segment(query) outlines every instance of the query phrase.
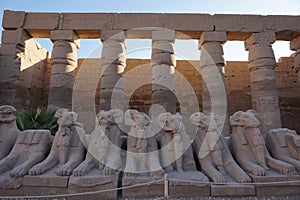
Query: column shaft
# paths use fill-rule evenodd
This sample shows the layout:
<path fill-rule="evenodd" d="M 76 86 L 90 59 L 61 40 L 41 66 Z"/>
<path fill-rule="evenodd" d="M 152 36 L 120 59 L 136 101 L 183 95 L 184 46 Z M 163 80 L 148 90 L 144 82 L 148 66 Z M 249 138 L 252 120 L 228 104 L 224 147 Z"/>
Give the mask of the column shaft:
<path fill-rule="evenodd" d="M 227 41 L 226 32 L 203 32 L 200 38 L 199 43 L 199 49 L 201 49 L 200 62 L 201 72 L 203 84 L 202 82 L 203 93 L 202 91 L 203 111 L 204 113 L 208 113 L 212 112 L 216 114 L 224 119 L 224 124 L 222 132 L 225 136 L 229 134 L 229 128 L 227 116 L 227 103 L 225 81 L 224 71 L 225 61 L 223 57 L 223 43 Z"/>
<path fill-rule="evenodd" d="M 125 32 L 118 30 L 111 31 L 103 30 L 101 33 L 101 38 L 103 45 L 101 57 L 101 80 L 100 103 L 100 110 L 109 110 L 114 108 L 118 108 L 124 111 L 124 70 L 126 66 L 125 49 Z"/>
<path fill-rule="evenodd" d="M 77 66 L 77 49 L 79 46 L 77 42 L 77 37 L 73 31 L 69 30 L 61 30 L 57 31 L 51 31 L 51 38 L 54 43 L 51 58 L 51 74 L 49 95 L 48 102 L 48 108 L 63 108 L 72 109 L 72 99 L 74 79 L 74 71 Z"/>
<path fill-rule="evenodd" d="M 174 51 L 175 31 L 171 30 L 160 30 L 152 32 L 152 54 L 151 58 L 152 72 L 152 105 L 160 105 L 155 108 L 161 108 L 163 107 L 166 112 L 169 112 L 175 114 L 176 112 L 176 104 L 175 85 L 175 81 L 174 77 L 175 73 L 176 61 Z M 159 109 L 153 113 L 155 117 L 160 113 L 164 111 Z"/>
<path fill-rule="evenodd" d="M 261 128 L 262 132 L 265 132 L 271 129 L 281 127 L 281 122 L 277 88 L 275 71 L 276 63 L 274 53 L 271 45 L 275 40 L 275 34 L 270 32 L 255 33 L 250 36 L 245 42 L 245 48 L 249 51 L 248 66 L 250 73 L 251 86 L 251 90 L 252 108 L 257 112 L 259 120 L 262 123 Z"/>

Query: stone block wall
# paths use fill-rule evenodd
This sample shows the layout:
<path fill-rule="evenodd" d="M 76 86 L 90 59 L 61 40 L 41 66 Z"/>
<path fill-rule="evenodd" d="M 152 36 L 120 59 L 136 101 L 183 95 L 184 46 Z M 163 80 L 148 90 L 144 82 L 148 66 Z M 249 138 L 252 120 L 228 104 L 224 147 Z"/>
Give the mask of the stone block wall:
<path fill-rule="evenodd" d="M 2 38 L 3 43 L 0 49 L 0 82 L 1 86 L 0 91 L 0 100 L 1 104 L 13 104 L 16 108 L 21 109 L 30 110 L 45 106 L 43 97 L 46 91 L 44 89 L 44 76 L 47 70 L 47 66 L 49 65 L 48 53 L 46 49 L 42 48 L 33 38 L 30 39 L 23 30 L 14 30 L 13 32 L 17 34 L 16 38 L 22 37 L 26 38 L 23 42 L 9 43 L 14 40 L 6 40 L 9 42 L 5 44 L 5 37 L 11 37 L 15 34 L 4 34 Z M 18 34 L 23 34 L 26 36 L 21 36 Z M 7 48 L 11 50 L 7 52 Z"/>
<path fill-rule="evenodd" d="M 276 69 L 278 91 L 279 91 L 280 108 L 283 127 L 294 129 L 300 132 L 300 126 L 297 120 L 300 118 L 300 100 L 299 85 L 297 75 L 293 70 L 294 61 L 294 57 L 281 58 Z M 125 96 L 129 108 L 137 109 L 143 112 L 148 113 L 151 106 L 151 96 L 152 92 L 151 81 L 151 69 L 150 60 L 142 59 L 127 59 L 124 78 Z M 191 61 L 177 60 L 175 79 L 176 83 L 177 110 L 187 115 L 196 111 L 197 109 L 202 110 L 202 80 L 199 70 L 199 61 Z M 99 110 L 99 100 L 100 76 L 101 70 L 100 59 L 79 59 L 76 71 L 76 78 L 75 87 L 80 94 L 74 101 L 78 107 L 75 110 L 83 113 L 82 118 L 85 121 L 90 118 L 88 112 Z M 228 61 L 225 67 L 225 77 L 228 105 L 228 112 L 230 116 L 235 112 L 241 110 L 245 111 L 251 108 L 251 99 L 250 76 L 247 66 L 247 62 L 235 61 Z M 94 127 L 94 119 L 90 119 L 89 125 L 84 125 L 90 130 Z M 197 100 L 198 108 L 191 106 Z"/>

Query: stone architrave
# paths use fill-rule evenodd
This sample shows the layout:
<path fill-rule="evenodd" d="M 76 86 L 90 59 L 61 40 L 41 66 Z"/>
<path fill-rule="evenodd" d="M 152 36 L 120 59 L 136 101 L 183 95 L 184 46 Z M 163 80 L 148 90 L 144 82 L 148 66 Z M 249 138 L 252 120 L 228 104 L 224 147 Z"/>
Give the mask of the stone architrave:
<path fill-rule="evenodd" d="M 297 74 L 298 72 L 298 79 L 300 84 L 300 36 L 297 37 L 292 40 L 291 39 L 290 45 L 290 49 L 294 51 L 295 51 L 295 63 L 294 70 Z"/>
<path fill-rule="evenodd" d="M 21 132 L 17 127 L 16 120 L 16 118 L 14 114 L 16 110 L 13 106 L 7 105 L 2 105 L 4 106 L 0 106 L 0 160 L 7 156 L 13 147 L 18 136 Z"/>
<path fill-rule="evenodd" d="M 251 90 L 252 109 L 256 110 L 257 116 L 261 123 L 260 130 L 264 133 L 271 129 L 277 128 L 281 128 L 281 122 L 277 88 L 275 71 L 276 63 L 273 50 L 271 44 L 275 42 L 276 38 L 274 32 L 262 32 L 260 33 L 253 33 L 245 42 L 245 49 L 249 52 L 248 59 L 248 68 L 250 72 Z"/>
<path fill-rule="evenodd" d="M 174 30 L 161 29 L 161 30 L 152 31 L 152 53 L 151 57 L 152 73 L 152 105 L 160 105 L 156 108 L 164 107 L 164 111 L 158 110 L 153 110 L 152 116 L 155 118 L 160 114 L 165 111 L 175 114 L 176 110 L 175 82 L 174 76 L 175 74 L 176 60 L 174 52 L 175 32 Z"/>
<path fill-rule="evenodd" d="M 53 42 L 53 48 L 51 58 L 51 74 L 49 94 L 48 101 L 48 108 L 61 108 L 72 109 L 72 99 L 74 79 L 74 71 L 77 66 L 77 50 L 80 46 L 79 44 L 79 40 L 75 32 L 71 30 L 56 30 L 51 32 L 50 38 Z"/>
<path fill-rule="evenodd" d="M 206 114 L 200 112 L 196 112 L 190 116 L 190 122 L 197 127 L 196 137 L 194 140 L 194 150 L 198 157 L 199 162 L 201 166 L 201 170 L 208 176 L 216 183 L 222 183 L 234 181 L 234 182 L 245 183 L 251 182 L 250 177 L 241 169 L 233 158 L 227 143 L 225 137 L 221 134 L 218 126 L 222 125 L 218 116 L 212 113 Z"/>
<path fill-rule="evenodd" d="M 203 90 L 202 94 L 203 108 L 203 113 L 208 113 L 213 112 L 224 119 L 224 124 L 222 132 L 225 136 L 229 134 L 229 128 L 227 116 L 227 102 L 225 85 L 225 81 L 224 68 L 225 64 L 223 48 L 223 44 L 227 41 L 227 37 L 226 32 L 203 32 L 200 37 L 199 44 L 199 50 L 201 50 L 200 61 L 200 67 L 202 78 L 202 86 Z"/>
<path fill-rule="evenodd" d="M 124 104 L 123 106 L 124 96 L 124 70 L 126 66 L 126 62 L 125 51 L 126 48 L 125 43 L 125 32 L 122 30 L 101 30 L 101 40 L 103 44 L 101 56 L 101 79 L 100 102 L 100 110 L 110 110 L 116 108 L 121 109 L 119 110 L 124 110 Z"/>
<path fill-rule="evenodd" d="M 18 135 L 16 142 L 10 154 L 0 161 L 0 188 L 19 188 L 22 184 L 24 175 L 27 175 L 31 167 L 32 167 L 43 160 L 49 152 L 52 142 L 53 138 L 49 130 L 26 130 Z"/>

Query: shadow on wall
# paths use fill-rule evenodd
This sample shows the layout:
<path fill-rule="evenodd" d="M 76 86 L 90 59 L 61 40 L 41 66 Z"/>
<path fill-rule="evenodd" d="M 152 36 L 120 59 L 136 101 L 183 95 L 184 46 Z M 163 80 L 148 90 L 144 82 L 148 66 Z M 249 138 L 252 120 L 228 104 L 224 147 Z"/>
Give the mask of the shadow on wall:
<path fill-rule="evenodd" d="M 47 107 L 48 96 L 51 70 L 50 65 L 49 53 L 36 42 L 35 39 L 32 38 L 25 41 L 25 48 L 20 45 L 10 49 L 10 51 L 15 51 L 15 56 L 8 51 L 4 51 L 9 55 L 1 54 L 0 69 L 0 105 L 14 105 L 19 110 L 34 110 L 38 107 Z"/>

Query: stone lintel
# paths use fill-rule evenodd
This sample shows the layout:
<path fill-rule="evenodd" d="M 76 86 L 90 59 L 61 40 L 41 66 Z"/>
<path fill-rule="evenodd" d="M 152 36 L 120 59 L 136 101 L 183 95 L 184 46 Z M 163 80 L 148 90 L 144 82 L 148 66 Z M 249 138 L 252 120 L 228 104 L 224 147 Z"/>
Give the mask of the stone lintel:
<path fill-rule="evenodd" d="M 226 32 L 222 32 L 224 31 L 220 32 L 203 32 L 200 37 L 199 44 L 199 50 L 201 46 L 201 45 L 205 43 L 206 42 L 219 42 L 223 44 L 224 43 L 227 41 L 227 36 Z"/>
<path fill-rule="evenodd" d="M 174 42 L 176 37 L 176 32 L 174 30 L 164 29 L 160 29 L 162 30 L 158 30 L 152 31 L 152 40 L 155 41 L 167 41 Z"/>
<path fill-rule="evenodd" d="M 23 26 L 25 18 L 25 12 L 23 11 L 18 11 L 4 10 L 2 25 L 3 28 L 7 30 L 16 29 L 21 28 Z"/>
<path fill-rule="evenodd" d="M 300 36 L 297 37 L 290 41 L 290 49 L 294 51 L 296 51 L 300 49 Z"/>
<path fill-rule="evenodd" d="M 274 32 L 261 32 L 259 33 L 253 33 L 249 38 L 248 37 L 244 43 L 245 47 L 245 51 L 246 50 L 248 51 L 250 47 L 257 44 L 269 46 L 269 45 L 274 43 L 276 40 L 276 36 Z"/>
<path fill-rule="evenodd" d="M 124 30 L 102 30 L 101 33 L 101 41 L 111 40 L 115 40 L 120 42 L 124 42 L 126 38 L 126 36 Z"/>
<path fill-rule="evenodd" d="M 76 33 L 72 30 L 55 30 L 50 32 L 50 38 L 53 42 L 55 41 L 64 40 L 68 41 L 73 42 L 76 44 L 77 48 L 80 48 L 80 41 Z"/>

